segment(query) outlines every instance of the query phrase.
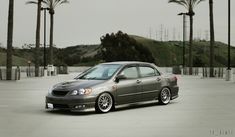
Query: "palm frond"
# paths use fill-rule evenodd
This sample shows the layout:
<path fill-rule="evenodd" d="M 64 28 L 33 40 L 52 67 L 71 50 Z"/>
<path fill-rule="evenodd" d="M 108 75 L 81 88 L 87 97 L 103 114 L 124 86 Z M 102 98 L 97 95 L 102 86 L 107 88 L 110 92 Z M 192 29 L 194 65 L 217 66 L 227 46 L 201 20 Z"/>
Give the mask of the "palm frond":
<path fill-rule="evenodd" d="M 191 6 L 193 10 L 199 3 L 200 3 L 206 0 L 191 0 Z"/>
<path fill-rule="evenodd" d="M 38 4 L 38 1 L 27 1 L 26 4 Z"/>
<path fill-rule="evenodd" d="M 55 0 L 53 4 L 54 9 L 61 1 L 62 0 Z"/>
<path fill-rule="evenodd" d="M 68 3 L 70 2 L 67 0 L 65 0 L 61 2 L 61 4 Z"/>
<path fill-rule="evenodd" d="M 46 5 L 47 3 L 47 1 L 46 0 L 42 0 L 41 2 Z"/>
<path fill-rule="evenodd" d="M 47 7 L 51 9 L 55 9 L 57 6 L 65 3 L 69 3 L 69 1 L 67 0 L 43 0 L 43 4 Z"/>
<path fill-rule="evenodd" d="M 69 1 L 67 0 L 55 0 L 55 1 L 53 5 L 54 8 L 57 7 L 57 6 L 62 4 L 69 3 Z"/>
<path fill-rule="evenodd" d="M 185 7 L 187 10 L 188 8 L 188 4 L 189 6 L 188 1 L 189 0 L 169 0 L 168 3 L 175 3 Z"/>
<path fill-rule="evenodd" d="M 197 5 L 201 2 L 206 1 L 204 0 L 169 0 L 168 3 L 175 3 L 183 6 L 189 11 L 193 12 L 193 11 L 196 6 Z"/>
<path fill-rule="evenodd" d="M 49 7 L 50 5 L 51 0 L 42 0 L 42 3 L 45 5 L 43 6 Z"/>
<path fill-rule="evenodd" d="M 200 0 L 196 3 L 198 4 L 206 0 Z"/>

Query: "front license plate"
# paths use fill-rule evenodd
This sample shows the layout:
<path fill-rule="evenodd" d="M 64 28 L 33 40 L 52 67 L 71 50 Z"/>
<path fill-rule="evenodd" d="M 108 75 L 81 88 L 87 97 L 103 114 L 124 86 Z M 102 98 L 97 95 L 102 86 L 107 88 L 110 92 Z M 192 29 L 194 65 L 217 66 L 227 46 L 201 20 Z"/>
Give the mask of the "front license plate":
<path fill-rule="evenodd" d="M 47 106 L 49 109 L 53 109 L 54 108 L 53 105 L 54 104 L 48 103 L 47 102 Z"/>

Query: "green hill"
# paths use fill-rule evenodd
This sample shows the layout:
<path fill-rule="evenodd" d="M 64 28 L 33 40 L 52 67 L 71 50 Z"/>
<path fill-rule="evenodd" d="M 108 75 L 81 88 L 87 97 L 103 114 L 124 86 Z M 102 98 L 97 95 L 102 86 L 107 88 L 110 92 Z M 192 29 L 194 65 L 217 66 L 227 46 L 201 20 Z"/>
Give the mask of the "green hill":
<path fill-rule="evenodd" d="M 13 66 L 26 66 L 29 64 L 27 62 L 29 61 L 27 59 L 16 56 L 13 56 Z M 1 53 L 0 51 L 0 66 L 5 66 L 6 64 L 6 53 L 1 52 L 3 53 Z"/>
<path fill-rule="evenodd" d="M 64 48 L 54 48 L 54 59 L 55 65 L 67 65 L 71 66 L 84 65 L 93 65 L 102 62 L 101 45 L 97 44 L 98 45 L 82 45 L 72 46 Z M 181 41 L 172 41 L 162 42 L 138 36 L 133 35 L 129 35 L 129 37 L 133 38 L 139 43 L 148 48 L 151 52 L 156 64 L 163 67 L 169 66 L 182 65 L 182 55 L 183 47 Z M 193 58 L 194 66 L 209 66 L 209 59 L 210 49 L 209 45 L 210 45 L 208 41 L 195 41 L 193 47 Z M 34 54 L 33 49 L 14 49 L 13 65 L 27 65 L 27 61 L 30 60 L 34 62 L 33 58 Z M 224 67 L 227 65 L 227 45 L 223 43 L 219 42 L 215 42 L 215 66 L 219 66 Z M 4 49 L 0 49 L 0 65 L 6 65 L 6 57 Z M 235 47 L 231 47 L 231 65 L 235 68 Z M 40 64 L 43 65 L 43 47 L 40 50 Z M 186 43 L 186 65 L 188 61 L 188 43 Z M 47 54 L 48 56 L 48 49 Z"/>
<path fill-rule="evenodd" d="M 138 42 L 142 43 L 142 45 L 147 47 L 148 48 L 149 48 L 152 53 L 152 54 L 155 59 L 157 65 L 162 66 L 169 66 L 178 64 L 182 61 L 182 57 L 179 55 L 182 55 L 182 47 L 180 43 L 181 42 L 171 42 L 173 43 L 167 42 L 161 42 L 150 39 L 145 38 L 137 36 L 130 36 L 132 37 L 138 41 Z"/>
<path fill-rule="evenodd" d="M 183 49 L 182 42 L 176 41 L 162 42 L 153 40 L 138 36 L 131 35 L 131 37 L 132 37 L 145 46 L 149 48 L 153 55 L 156 61 L 156 63 L 160 66 L 169 66 L 182 64 L 182 55 Z M 207 41 L 194 41 L 193 46 L 193 52 L 194 66 L 209 66 L 210 43 Z M 215 66 L 226 66 L 227 62 L 227 45 L 223 43 L 219 42 L 215 42 L 214 53 L 215 51 Z M 231 62 L 232 66 L 235 66 L 235 47 L 231 47 Z M 186 43 L 186 53 L 185 57 L 187 63 L 188 55 L 188 43 Z"/>

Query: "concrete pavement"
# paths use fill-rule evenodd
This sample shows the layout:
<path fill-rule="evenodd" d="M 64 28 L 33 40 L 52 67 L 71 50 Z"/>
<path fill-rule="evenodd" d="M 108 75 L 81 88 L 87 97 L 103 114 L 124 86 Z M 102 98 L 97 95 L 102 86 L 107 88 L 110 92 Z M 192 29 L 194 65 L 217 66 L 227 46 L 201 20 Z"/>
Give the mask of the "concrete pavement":
<path fill-rule="evenodd" d="M 93 111 L 84 113 L 73 113 L 65 111 L 48 111 L 44 109 L 45 96 L 49 87 L 58 82 L 72 79 L 77 74 L 72 74 L 68 75 L 61 75 L 53 77 L 35 78 L 28 78 L 13 82 L 0 81 L 0 137 L 131 137 L 207 137 L 219 136 L 224 137 L 235 137 L 235 83 L 230 82 L 220 79 L 202 79 L 198 77 L 186 76 L 182 77 L 178 76 L 180 86 L 179 97 L 166 106 L 157 105 L 154 103 L 122 108 L 107 114 L 95 114 Z"/>

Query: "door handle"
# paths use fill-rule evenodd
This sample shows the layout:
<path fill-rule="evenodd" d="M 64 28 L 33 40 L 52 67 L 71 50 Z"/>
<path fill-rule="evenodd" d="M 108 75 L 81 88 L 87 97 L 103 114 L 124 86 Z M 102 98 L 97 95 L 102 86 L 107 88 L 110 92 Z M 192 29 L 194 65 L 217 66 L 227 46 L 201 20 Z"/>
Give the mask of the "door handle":
<path fill-rule="evenodd" d="M 161 78 L 158 78 L 155 80 L 160 81 L 161 81 Z"/>
<path fill-rule="evenodd" d="M 141 80 L 137 80 L 136 83 L 138 84 L 142 82 Z"/>

